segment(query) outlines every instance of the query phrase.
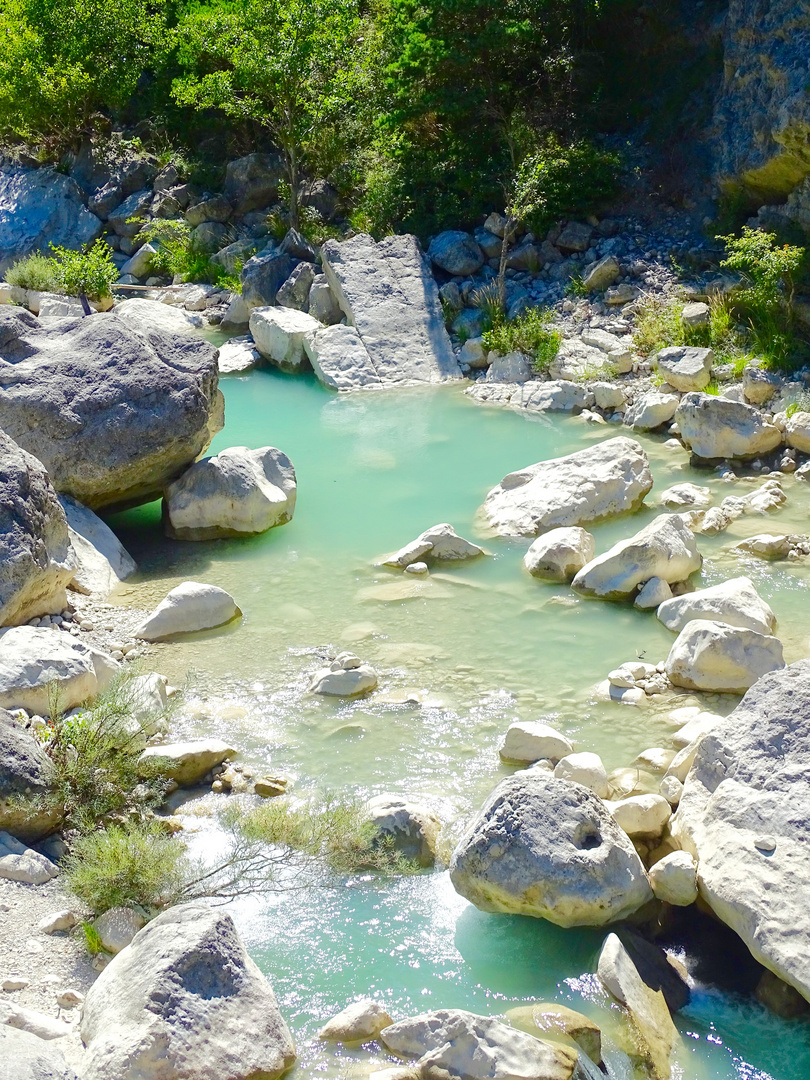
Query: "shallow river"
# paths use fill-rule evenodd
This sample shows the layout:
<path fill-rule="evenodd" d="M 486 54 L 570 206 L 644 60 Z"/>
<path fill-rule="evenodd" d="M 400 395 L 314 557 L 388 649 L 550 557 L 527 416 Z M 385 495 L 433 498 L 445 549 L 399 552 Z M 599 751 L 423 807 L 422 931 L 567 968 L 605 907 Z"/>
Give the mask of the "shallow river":
<path fill-rule="evenodd" d="M 668 745 L 669 711 L 690 697 L 638 709 L 594 700 L 593 686 L 625 659 L 663 660 L 674 637 L 654 617 L 626 606 L 576 599 L 567 587 L 538 583 L 522 570 L 527 543 L 484 537 L 475 515 L 488 489 L 509 471 L 592 444 L 619 431 L 570 418 L 539 419 L 476 405 L 454 387 L 335 397 L 310 379 L 261 370 L 244 377 L 223 377 L 227 425 L 211 447 L 277 445 L 292 457 L 298 476 L 298 501 L 293 522 L 255 539 L 191 544 L 162 539 L 159 503 L 120 515 L 111 522 L 141 569 L 123 590 L 119 602 L 150 606 L 181 580 L 194 579 L 222 586 L 234 595 L 245 616 L 231 627 L 154 648 L 154 667 L 187 688 L 187 703 L 175 722 L 180 735 L 223 735 L 243 750 L 244 761 L 294 778 L 297 788 L 343 789 L 365 795 L 397 790 L 443 798 L 459 813 L 474 809 L 507 769 L 498 760 L 497 745 L 512 719 L 547 719 L 583 748 L 598 751 L 609 769 L 625 765 L 647 747 Z M 427 1009 L 458 1006 L 493 1015 L 529 999 L 561 1000 L 591 1015 L 609 1031 L 617 1025 L 592 976 L 604 932 L 560 930 L 539 920 L 481 913 L 455 894 L 445 872 L 392 881 L 353 880 L 343 886 L 242 902 L 233 911 L 251 953 L 270 979 L 299 1046 L 295 1077 L 367 1075 L 375 1059 L 366 1052 L 324 1052 L 310 1038 L 324 1020 L 358 995 L 385 1001 L 395 1019 Z M 776 1019 L 750 999 L 698 985 L 691 1004 L 676 1018 L 689 1050 L 688 1076 L 804 1080 L 810 1075 L 810 1024 Z M 787 503 L 773 516 L 744 516 L 717 538 L 700 538 L 706 585 L 745 572 L 775 610 L 788 662 L 808 654 L 810 635 L 810 567 L 742 558 L 727 551 L 736 539 L 759 532 L 807 531 L 810 485 L 786 477 Z M 375 559 L 443 520 L 485 545 L 492 556 L 417 580 L 374 566 Z M 306 696 L 308 677 L 328 652 L 349 648 L 376 666 L 381 688 L 366 700 L 342 704 Z M 688 468 L 685 453 L 663 447 L 663 439 L 641 437 L 651 459 L 656 493 L 686 478 L 712 487 L 720 498 L 751 491 L 751 482 L 727 483 Z M 598 552 L 653 518 L 654 509 L 594 528 Z M 738 700 L 723 695 L 702 699 L 707 708 L 727 713 Z M 617 1077 L 630 1077 L 622 1054 L 608 1057 Z"/>

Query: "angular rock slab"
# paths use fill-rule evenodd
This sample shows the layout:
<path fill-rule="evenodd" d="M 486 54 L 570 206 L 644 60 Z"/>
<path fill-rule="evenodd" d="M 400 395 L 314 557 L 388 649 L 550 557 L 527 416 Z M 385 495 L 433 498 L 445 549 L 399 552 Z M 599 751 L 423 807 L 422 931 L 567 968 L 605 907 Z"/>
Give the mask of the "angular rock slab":
<path fill-rule="evenodd" d="M 351 326 L 338 324 L 314 329 L 304 337 L 303 348 L 320 382 L 329 389 L 343 391 L 380 388 L 383 384 L 375 369 L 368 352 L 355 328 Z"/>
<path fill-rule="evenodd" d="M 418 561 L 428 559 L 442 562 L 463 561 L 485 554 L 484 549 L 458 535 L 450 523 L 441 523 L 426 530 L 415 539 L 385 560 L 383 565 L 401 568 L 405 568 Z"/>
<path fill-rule="evenodd" d="M 75 569 L 69 542 L 67 522 L 47 473 L 40 462 L 0 430 L 0 626 L 25 622 L 32 618 L 61 611 L 67 604 L 65 589 L 73 577 Z"/>
<path fill-rule="evenodd" d="M 322 248 L 323 267 L 329 284 L 342 310 L 361 338 L 380 381 L 389 385 L 420 382 L 435 383 L 462 377 L 451 347 L 439 301 L 437 285 L 415 237 L 409 235 L 388 237 L 378 243 L 364 233 L 343 242 L 327 241 Z"/>
<path fill-rule="evenodd" d="M 670 631 L 680 632 L 689 621 L 707 619 L 749 629 L 765 635 L 772 634 L 776 627 L 776 617 L 767 603 L 759 596 L 753 583 L 749 578 L 742 576 L 713 586 L 666 600 L 657 609 L 657 617 Z"/>
<path fill-rule="evenodd" d="M 45 795 L 49 790 L 53 774 L 53 765 L 41 744 L 4 709 L 0 709 L 0 828 L 27 842 L 33 842 L 51 833 L 61 820 L 59 813 L 33 803 L 29 806 L 19 803 L 19 797 L 25 793 L 35 796 Z"/>
<path fill-rule="evenodd" d="M 308 359 L 304 349 L 304 340 L 307 335 L 319 329 L 321 325 L 306 312 L 286 307 L 256 307 L 251 312 L 249 325 L 256 347 L 260 354 L 284 371 L 296 373 L 306 369 L 308 365 Z"/>
<path fill-rule="evenodd" d="M 583 1076 L 578 1067 L 579 1054 L 575 1049 L 546 1042 L 513 1028 L 494 1018 L 481 1016 L 461 1010 L 440 1010 L 403 1020 L 382 1030 L 379 1038 L 390 1051 L 404 1057 L 418 1057 L 417 1065 L 425 1075 L 449 1075 L 464 1080 L 490 1080 L 494 1078 L 513 1080 L 569 1080 Z"/>
<path fill-rule="evenodd" d="M 194 582 L 184 582 L 171 591 L 152 613 L 133 631 L 133 636 L 149 641 L 158 641 L 180 633 L 188 633 L 220 626 L 242 614 L 231 596 L 224 590 L 216 586 Z"/>
<path fill-rule="evenodd" d="M 223 422 L 222 397 L 218 390 L 217 350 L 202 338 L 156 330 L 140 333 L 112 312 L 77 320 L 60 320 L 47 328 L 27 311 L 0 311 L 0 355 L 7 363 L 0 365 L 0 427 L 45 465 L 56 491 L 70 495 L 91 509 L 114 505 L 131 505 L 151 499 L 204 451 Z"/>
<path fill-rule="evenodd" d="M 297 491 L 295 471 L 292 462 L 283 452 L 273 447 L 251 450 L 246 447 L 230 447 L 213 456 L 196 463 L 176 481 L 166 487 L 164 498 L 164 528 L 167 535 L 176 539 L 196 541 L 257 534 L 290 521 L 293 516 Z"/>
<path fill-rule="evenodd" d="M 747 692 L 735 710 L 700 742 L 671 828 L 678 843 L 697 857 L 699 892 L 717 915 L 741 937 L 756 959 L 810 1000 L 810 970 L 806 962 L 810 946 L 810 910 L 806 902 L 810 880 L 810 865 L 806 855 L 810 840 L 810 661 L 804 660 L 765 675 Z"/>
<path fill-rule="evenodd" d="M 568 582 L 595 556 L 595 541 L 592 535 L 580 527 L 565 527 L 551 530 L 536 539 L 529 548 L 523 560 L 525 567 L 532 576 L 559 582 Z"/>
<path fill-rule="evenodd" d="M 450 862 L 450 877 L 455 889 L 482 910 L 523 914 L 546 919 L 560 926 L 605 925 L 626 918 L 653 897 L 644 867 L 630 839 L 617 825 L 599 798 L 580 785 L 527 771 L 505 779 L 496 787 L 459 842 Z"/>
<path fill-rule="evenodd" d="M 683 346 L 675 346 L 659 350 L 653 360 L 653 365 L 665 378 L 668 384 L 680 392 L 701 391 L 709 384 L 714 356 L 712 349 Z"/>
<path fill-rule="evenodd" d="M 47 716 L 50 705 L 50 689 L 53 684 L 58 696 L 59 708 L 68 710 L 95 696 L 109 685 L 120 670 L 120 665 L 108 655 L 75 639 L 68 634 L 48 628 L 21 626 L 0 631 L 0 708 L 23 708 L 32 713 Z"/>
<path fill-rule="evenodd" d="M 131 944 L 113 959 L 87 993 L 81 1023 L 81 1036 L 87 1047 L 82 1080 L 164 1080 L 191 1076 L 198 1080 L 277 1080 L 295 1061 L 294 1044 L 269 984 L 247 953 L 230 918 L 222 909 L 199 904 L 186 904 L 171 909 L 156 918 L 135 936 Z"/>
<path fill-rule="evenodd" d="M 674 685 L 695 690 L 743 694 L 764 674 L 784 667 L 782 644 L 776 637 L 761 634 L 749 629 L 709 620 L 694 620 L 687 623 L 672 646 L 666 662 L 666 674 Z"/>
<path fill-rule="evenodd" d="M 93 512 L 68 496 L 64 495 L 59 498 L 67 519 L 70 540 L 77 566 L 71 587 L 75 591 L 104 599 L 124 580 L 137 570 L 137 565 L 107 524 Z"/>
<path fill-rule="evenodd" d="M 653 485 L 647 456 L 639 443 L 626 437 L 619 436 L 564 457 L 543 461 L 507 475 L 487 496 L 482 512 L 490 527 L 500 535 L 535 536 L 553 527 L 581 525 L 637 509 Z"/>
<path fill-rule="evenodd" d="M 636 589 L 652 578 L 672 583 L 685 580 L 702 567 L 702 557 L 697 548 L 694 537 L 679 514 L 665 514 L 657 517 L 633 536 L 618 543 L 583 567 L 573 579 L 572 588 L 586 595 L 607 599 L 622 599 L 631 596 Z"/>
<path fill-rule="evenodd" d="M 36 1035 L 5 1024 L 0 1024 L 0 1077 L 4 1080 L 76 1080 L 76 1074 L 67 1064 L 61 1050 Z"/>
<path fill-rule="evenodd" d="M 695 457 L 704 459 L 733 458 L 752 458 L 775 449 L 782 442 L 782 433 L 774 425 L 764 421 L 759 411 L 751 406 L 719 397 L 695 392 L 684 395 L 675 414 L 683 442 Z"/>

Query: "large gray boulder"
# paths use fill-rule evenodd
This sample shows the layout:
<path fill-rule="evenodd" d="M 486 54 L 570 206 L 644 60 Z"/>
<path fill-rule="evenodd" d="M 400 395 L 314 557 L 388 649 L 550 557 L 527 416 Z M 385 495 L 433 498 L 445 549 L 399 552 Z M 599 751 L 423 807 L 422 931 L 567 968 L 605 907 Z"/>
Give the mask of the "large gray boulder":
<path fill-rule="evenodd" d="M 532 536 L 559 526 L 576 526 L 635 510 L 640 506 L 653 484 L 647 456 L 639 443 L 626 437 L 619 436 L 564 457 L 540 462 L 508 475 L 489 493 L 483 506 L 483 514 L 491 528 L 498 534 Z"/>
<path fill-rule="evenodd" d="M 67 1064 L 61 1050 L 56 1046 L 32 1033 L 7 1024 L 0 1024 L 0 1080 L 76 1080 L 76 1074 Z"/>
<path fill-rule="evenodd" d="M 523 914 L 546 919 L 560 926 L 604 925 L 625 919 L 653 897 L 644 867 L 630 839 L 616 823 L 601 800 L 582 785 L 528 770 L 506 778 L 496 787 L 459 842 L 450 862 L 450 876 L 455 889 L 482 910 Z"/>
<path fill-rule="evenodd" d="M 699 618 L 686 623 L 672 647 L 666 661 L 666 675 L 674 685 L 693 690 L 742 694 L 764 674 L 784 667 L 782 644 L 776 637 L 711 619 Z"/>
<path fill-rule="evenodd" d="M 111 961 L 87 993 L 81 1023 L 81 1035 L 87 1049 L 83 1065 L 83 1080 L 276 1080 L 295 1060 L 294 1044 L 269 984 L 247 953 L 228 913 L 200 904 L 186 904 L 168 910 L 151 922 Z"/>
<path fill-rule="evenodd" d="M 574 577 L 572 587 L 583 594 L 604 599 L 624 599 L 629 597 L 641 586 L 653 578 L 671 583 L 683 581 L 702 567 L 702 559 L 692 534 L 679 514 L 665 514 L 657 517 L 633 536 L 619 542 L 606 552 L 585 565 Z"/>
<path fill-rule="evenodd" d="M 73 590 L 103 599 L 137 569 L 135 562 L 106 523 L 90 510 L 66 494 L 58 498 L 67 518 L 70 543 L 76 565 L 75 575 L 70 585 Z"/>
<path fill-rule="evenodd" d="M 810 1000 L 810 970 L 806 961 L 810 948 L 810 909 L 806 903 L 810 882 L 810 863 L 806 855 L 810 840 L 810 660 L 802 660 L 782 670 L 766 674 L 747 692 L 738 707 L 700 741 L 671 828 L 679 844 L 697 857 L 699 893 L 718 916 L 740 936 L 757 959 Z"/>
<path fill-rule="evenodd" d="M 66 319 L 46 327 L 29 313 L 19 309 L 0 313 L 0 354 L 6 362 L 0 372 L 0 427 L 44 464 L 55 488 L 92 509 L 137 504 L 154 498 L 204 451 L 224 421 L 222 399 L 218 389 L 217 350 L 201 338 L 155 330 L 140 333 L 111 313 L 78 320 Z"/>
<path fill-rule="evenodd" d="M 769 452 L 779 446 L 782 440 L 782 434 L 777 427 L 763 420 L 761 413 L 752 406 L 720 397 L 696 392 L 687 394 L 682 398 L 674 418 L 679 426 L 682 440 L 695 457 L 705 459 L 734 458 L 752 458 Z"/>
<path fill-rule="evenodd" d="M 236 214 L 243 214 L 253 210 L 269 206 L 277 199 L 279 185 L 285 175 L 283 160 L 280 155 L 253 153 L 227 163 L 224 190 L 224 195 L 234 206 Z"/>
<path fill-rule="evenodd" d="M 20 802 L 20 796 L 27 794 L 34 798 L 48 794 L 54 767 L 40 743 L 5 710 L 0 708 L 0 828 L 27 843 L 33 842 L 52 832 L 59 822 L 59 814 L 33 802 L 28 807 Z"/>
<path fill-rule="evenodd" d="M 303 340 L 303 348 L 319 380 L 325 387 L 339 391 L 382 388 L 382 382 L 359 335 L 353 326 L 337 324 L 317 328 L 306 334 Z"/>
<path fill-rule="evenodd" d="M 461 378 L 461 373 L 453 353 L 439 301 L 437 285 L 415 236 L 390 236 L 378 243 L 364 233 L 343 242 L 329 240 L 322 248 L 323 267 L 329 284 L 344 314 L 357 331 L 380 381 L 385 384 L 434 383 Z"/>
<path fill-rule="evenodd" d="M 0 170 L 0 279 L 14 262 L 35 251 L 47 251 L 50 244 L 80 251 L 100 236 L 103 229 L 102 221 L 83 205 L 81 189 L 75 181 L 51 169 L 27 170 L 13 168 Z"/>
<path fill-rule="evenodd" d="M 576 1048 L 557 1042 L 548 1042 L 507 1025 L 500 1020 L 471 1013 L 464 1010 L 452 1009 L 417 1015 L 384 1028 L 379 1037 L 388 1050 L 402 1057 L 416 1058 L 417 1075 L 452 1077 L 460 1080 L 581 1080 L 599 1073 L 595 1066 L 588 1070 L 587 1059 Z"/>
<path fill-rule="evenodd" d="M 296 479 L 293 464 L 283 452 L 273 447 L 251 450 L 246 447 L 232 447 L 196 463 L 175 482 L 167 486 L 164 496 L 164 529 L 169 537 L 186 540 L 201 540 L 257 534 L 290 521 L 294 511 L 296 495 Z"/>
<path fill-rule="evenodd" d="M 258 307 L 272 306 L 275 302 L 278 291 L 291 274 L 295 264 L 294 260 L 287 254 L 269 247 L 260 252 L 245 263 L 240 276 L 242 287 L 242 299 L 248 310 Z"/>
<path fill-rule="evenodd" d="M 478 243 L 469 233 L 456 230 L 449 230 L 439 234 L 432 239 L 428 248 L 427 255 L 433 264 L 452 275 L 464 277 L 474 274 L 480 269 L 485 260 L 485 255 Z"/>
<path fill-rule="evenodd" d="M 39 715 L 48 715 L 51 704 L 51 694 L 56 692 L 60 709 L 68 710 L 95 696 L 109 685 L 120 670 L 120 665 L 108 655 L 67 634 L 50 628 L 19 626 L 0 630 L 0 709 L 22 708 Z"/>
<path fill-rule="evenodd" d="M 40 615 L 57 613 L 67 607 L 65 588 L 74 576 L 74 562 L 71 554 L 67 521 L 48 476 L 40 461 L 22 449 L 0 430 L 0 626 L 21 623 Z"/>

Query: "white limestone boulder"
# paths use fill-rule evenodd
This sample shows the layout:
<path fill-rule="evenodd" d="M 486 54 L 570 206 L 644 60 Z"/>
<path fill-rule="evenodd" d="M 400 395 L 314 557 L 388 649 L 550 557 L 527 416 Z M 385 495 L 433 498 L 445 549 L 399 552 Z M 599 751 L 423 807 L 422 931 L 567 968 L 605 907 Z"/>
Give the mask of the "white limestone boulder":
<path fill-rule="evenodd" d="M 65 512 L 68 525 L 70 542 L 76 563 L 75 574 L 70 586 L 73 590 L 104 599 L 123 581 L 138 569 L 135 562 L 106 523 L 93 512 L 68 496 L 62 495 L 59 500 Z"/>
<path fill-rule="evenodd" d="M 540 462 L 508 475 L 488 494 L 481 512 L 493 531 L 501 535 L 535 536 L 554 527 L 580 525 L 637 509 L 653 485 L 647 457 L 639 443 L 626 437 L 619 436 L 564 457 Z"/>
<path fill-rule="evenodd" d="M 298 372 L 308 367 L 308 360 L 304 350 L 304 340 L 307 335 L 321 328 L 321 324 L 305 312 L 285 307 L 258 307 L 251 310 L 249 326 L 256 348 L 264 358 L 271 361 L 283 371 Z"/>
<path fill-rule="evenodd" d="M 680 403 L 680 399 L 677 395 L 655 391 L 650 391 L 637 397 L 633 403 L 626 411 L 624 415 L 624 423 L 628 426 L 641 431 L 653 430 L 672 420 Z"/>
<path fill-rule="evenodd" d="M 96 696 L 108 687 L 120 670 L 120 664 L 106 654 L 63 632 L 41 627 L 19 626 L 0 631 L 0 708 L 12 709 L 23 708 L 32 714 L 49 715 L 51 686 L 56 691 L 61 710 L 69 710 Z"/>
<path fill-rule="evenodd" d="M 202 324 L 200 317 L 187 313 L 182 308 L 169 305 L 158 300 L 138 298 L 125 299 L 115 304 L 114 314 L 129 326 L 145 336 L 156 333 L 182 334 L 192 336 Z"/>
<path fill-rule="evenodd" d="M 695 902 L 698 896 L 697 871 L 697 863 L 692 854 L 686 851 L 675 851 L 666 855 L 652 866 L 649 871 L 650 884 L 657 899 L 675 906 L 688 906 Z"/>
<path fill-rule="evenodd" d="M 689 482 L 677 484 L 665 490 L 659 497 L 660 504 L 670 510 L 693 509 L 700 509 L 708 507 L 711 503 L 712 497 L 711 489 L 707 487 L 701 487 Z"/>
<path fill-rule="evenodd" d="M 354 326 L 337 324 L 315 329 L 306 334 L 303 341 L 304 350 L 320 382 L 327 388 L 342 391 L 379 388 L 383 385 L 375 369 L 370 356 Z"/>
<path fill-rule="evenodd" d="M 509 1026 L 495 1018 L 481 1016 L 461 1010 L 441 1010 L 408 1018 L 382 1030 L 380 1039 L 388 1050 L 403 1058 L 416 1058 L 417 1075 L 454 1077 L 460 1080 L 574 1080 L 585 1079 L 589 1073 L 579 1071 L 578 1050 L 558 1043 L 547 1042 Z"/>
<path fill-rule="evenodd" d="M 578 413 L 594 404 L 595 398 L 591 390 L 577 383 L 564 380 L 554 380 L 543 382 L 534 380 L 518 388 L 509 400 L 510 407 L 533 413 L 542 412 L 559 412 Z M 520 382 L 520 379 L 514 378 L 502 381 Z"/>
<path fill-rule="evenodd" d="M 484 549 L 458 535 L 450 524 L 442 523 L 431 527 L 397 552 L 384 560 L 383 565 L 401 568 L 405 568 L 418 561 L 456 562 L 476 558 L 481 555 L 485 554 Z"/>
<path fill-rule="evenodd" d="M 753 583 L 748 577 L 742 576 L 699 590 L 666 600 L 657 610 L 657 617 L 669 630 L 679 633 L 689 621 L 706 619 L 752 630 L 765 635 L 772 634 L 776 627 L 776 617 L 767 603 L 759 596 Z"/>
<path fill-rule="evenodd" d="M 671 806 L 662 795 L 646 793 L 607 803 L 607 807 L 617 823 L 631 839 L 654 839 L 660 837 L 671 816 Z"/>
<path fill-rule="evenodd" d="M 297 491 L 295 470 L 291 461 L 281 450 L 270 446 L 252 450 L 247 447 L 229 447 L 215 456 L 198 461 L 177 480 L 166 487 L 164 497 L 164 530 L 171 538 L 196 541 L 257 534 L 290 521 L 293 516 Z"/>
<path fill-rule="evenodd" d="M 58 1047 L 50 1044 L 32 1032 L 22 1030 L 7 1023 L 0 1023 L 0 1056 L 6 1075 L 5 1080 L 76 1080 L 76 1074 L 73 1069 L 68 1067 L 64 1055 Z M 64 1034 L 68 1033 L 68 1026 L 63 1024 Z"/>
<path fill-rule="evenodd" d="M 747 404 L 701 393 L 689 393 L 683 397 L 675 415 L 683 442 L 695 457 L 709 460 L 723 458 L 753 458 L 771 451 L 782 443 L 782 434 L 776 426 L 764 420 L 757 409 Z"/>
<path fill-rule="evenodd" d="M 570 582 L 577 572 L 595 557 L 595 541 L 593 535 L 581 528 L 575 527 L 553 529 L 543 534 L 532 543 L 524 557 L 524 566 L 532 576 L 559 582 Z"/>
<path fill-rule="evenodd" d="M 782 644 L 776 637 L 717 621 L 705 620 L 693 620 L 685 625 L 672 647 L 666 661 L 666 675 L 674 685 L 694 690 L 742 694 L 764 674 L 784 667 Z"/>
<path fill-rule="evenodd" d="M 369 818 L 378 834 L 389 838 L 395 849 L 407 859 L 423 866 L 432 866 L 435 859 L 437 841 L 442 825 L 440 818 L 426 802 L 415 798 L 391 793 L 372 797 L 367 804 Z"/>
<path fill-rule="evenodd" d="M 640 589 L 634 599 L 634 607 L 640 610 L 650 610 L 659 607 L 661 603 L 671 598 L 673 594 L 669 583 L 658 577 L 651 577 Z"/>
<path fill-rule="evenodd" d="M 277 1080 L 295 1061 L 294 1043 L 269 985 L 246 951 L 229 916 L 221 907 L 186 903 L 162 913 L 135 936 L 130 945 L 113 958 L 86 994 L 81 1021 L 81 1035 L 86 1047 L 82 1080 L 167 1080 L 184 1076 L 237 1080 Z"/>
<path fill-rule="evenodd" d="M 572 587 L 583 594 L 604 599 L 621 599 L 630 597 L 639 587 L 654 577 L 669 583 L 683 581 L 702 567 L 702 559 L 692 534 L 678 514 L 664 515 L 657 517 L 633 536 L 616 544 L 607 552 L 595 558 L 581 569 L 573 579 Z"/>
<path fill-rule="evenodd" d="M 810 865 L 806 856 L 810 834 L 810 661 L 802 660 L 782 670 L 765 674 L 745 695 L 734 711 L 699 743 L 671 829 L 678 844 L 697 858 L 699 894 L 717 916 L 740 936 L 756 959 L 810 1000 L 810 971 L 806 962 L 810 946 L 810 912 L 806 900 L 810 886 Z"/>
<path fill-rule="evenodd" d="M 160 641 L 178 634 L 188 633 L 221 626 L 242 615 L 231 595 L 217 586 L 188 581 L 174 588 L 151 614 L 133 631 L 133 636 L 148 641 Z"/>
<path fill-rule="evenodd" d="M 591 791 L 600 798 L 607 799 L 610 792 L 606 769 L 599 755 L 592 752 L 579 752 L 562 757 L 553 771 L 556 778 L 579 784 Z"/>
<path fill-rule="evenodd" d="M 32 885 L 43 884 L 59 875 L 55 864 L 45 856 L 29 847 L 5 831 L 0 831 L 0 879 L 9 880 Z"/>
<path fill-rule="evenodd" d="M 787 445 L 804 453 L 810 453 L 810 414 L 806 411 L 797 411 L 787 418 L 785 425 L 785 434 Z"/>
<path fill-rule="evenodd" d="M 375 1039 L 383 1028 L 389 1027 L 393 1020 L 382 1005 L 369 999 L 362 999 L 349 1005 L 327 1022 L 318 1033 L 319 1040 L 343 1043 L 362 1042 Z"/>
<path fill-rule="evenodd" d="M 529 764 L 545 759 L 555 763 L 573 752 L 573 745 L 564 735 L 552 727 L 539 721 L 518 721 L 509 726 L 499 750 L 501 759 L 508 762 Z"/>
<path fill-rule="evenodd" d="M 541 1039 L 546 1035 L 553 1040 L 555 1036 L 563 1035 L 575 1042 L 595 1065 L 602 1066 L 602 1034 L 598 1025 L 589 1018 L 564 1005 L 554 1002 L 534 1002 L 529 1005 L 520 1006 L 506 1011 L 505 1018 L 513 1027 Z"/>
<path fill-rule="evenodd" d="M 204 739 L 185 742 L 161 744 L 147 747 L 139 757 L 139 765 L 145 773 L 156 768 L 164 775 L 182 787 L 188 787 L 200 783 L 211 769 L 233 757 L 238 752 L 226 742 L 218 739 Z"/>
<path fill-rule="evenodd" d="M 600 798 L 580 785 L 528 770 L 507 778 L 497 785 L 460 840 L 450 862 L 450 878 L 456 890 L 482 910 L 530 915 L 566 927 L 580 925 L 599 926 L 624 919 L 644 905 L 652 896 L 646 873 L 629 837 L 621 830 Z"/>
<path fill-rule="evenodd" d="M 0 430 L 0 626 L 22 623 L 41 615 L 58 613 L 67 605 L 65 589 L 74 577 L 75 561 L 71 553 L 67 521 L 48 475 L 39 460 L 23 450 Z"/>
<path fill-rule="evenodd" d="M 530 358 L 522 352 L 514 351 L 503 355 L 493 352 L 489 352 L 487 372 L 484 380 L 485 384 L 524 384 L 532 377 L 532 368 Z"/>
<path fill-rule="evenodd" d="M 675 346 L 659 350 L 653 359 L 653 365 L 665 378 L 667 383 L 680 392 L 701 391 L 707 386 L 710 380 L 714 354 L 711 349 L 685 346 Z"/>
<path fill-rule="evenodd" d="M 252 338 L 248 335 L 232 338 L 219 347 L 218 368 L 220 374 L 238 374 L 245 373 L 253 369 L 261 360 L 261 355 L 254 346 Z"/>
<path fill-rule="evenodd" d="M 143 914 L 130 907 L 118 906 L 104 912 L 94 920 L 93 925 L 98 935 L 104 950 L 112 955 L 116 955 L 129 945 L 136 935 L 146 925 L 146 920 Z"/>
<path fill-rule="evenodd" d="M 371 665 L 365 664 L 357 657 L 349 653 L 341 653 L 328 667 L 318 670 L 312 677 L 309 688 L 310 693 L 327 696 L 352 698 L 371 692 L 378 686 L 377 673 Z"/>

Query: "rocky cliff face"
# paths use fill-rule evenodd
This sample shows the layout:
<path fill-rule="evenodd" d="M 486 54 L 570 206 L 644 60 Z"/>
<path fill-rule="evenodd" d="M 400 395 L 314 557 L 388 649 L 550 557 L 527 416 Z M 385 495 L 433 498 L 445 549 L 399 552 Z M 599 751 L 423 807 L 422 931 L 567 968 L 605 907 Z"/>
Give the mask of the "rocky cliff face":
<path fill-rule="evenodd" d="M 723 190 L 741 190 L 747 197 L 765 203 L 781 203 L 810 172 L 810 0 L 730 0 L 724 34 L 724 76 L 715 104 L 715 177 Z"/>

